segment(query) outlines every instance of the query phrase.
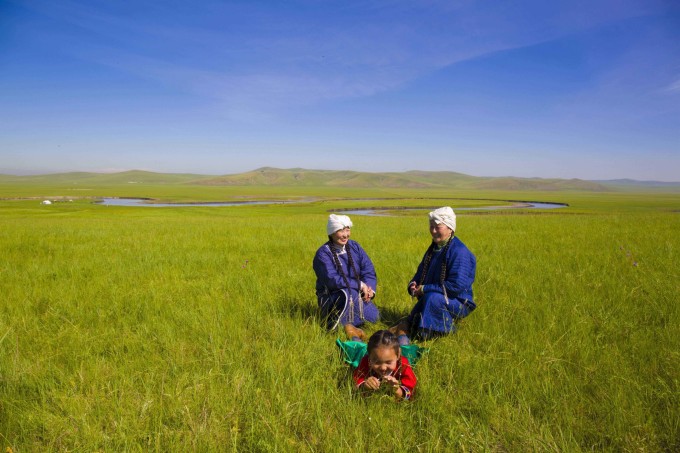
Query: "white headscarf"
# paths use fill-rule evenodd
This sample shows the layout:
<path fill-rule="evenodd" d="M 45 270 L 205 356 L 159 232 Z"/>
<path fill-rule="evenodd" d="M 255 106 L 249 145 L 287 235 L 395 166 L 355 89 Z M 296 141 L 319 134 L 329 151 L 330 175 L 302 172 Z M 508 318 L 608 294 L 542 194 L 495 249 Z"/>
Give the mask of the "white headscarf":
<path fill-rule="evenodd" d="M 329 217 L 327 225 L 327 233 L 329 236 L 336 232 L 336 231 L 341 230 L 347 227 L 352 227 L 352 223 L 349 217 L 345 215 L 341 215 L 331 214 Z"/>
<path fill-rule="evenodd" d="M 444 223 L 448 227 L 455 232 L 456 228 L 456 216 L 452 208 L 447 206 L 435 210 L 429 213 L 429 217 L 431 221 L 434 220 L 438 224 Z"/>

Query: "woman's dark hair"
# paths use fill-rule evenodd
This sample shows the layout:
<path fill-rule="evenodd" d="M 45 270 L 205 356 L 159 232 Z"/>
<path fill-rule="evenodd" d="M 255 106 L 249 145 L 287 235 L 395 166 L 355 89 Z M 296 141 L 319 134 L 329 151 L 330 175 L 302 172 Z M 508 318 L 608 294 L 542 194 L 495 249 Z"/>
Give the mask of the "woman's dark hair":
<path fill-rule="evenodd" d="M 351 288 L 349 282 L 348 275 L 344 271 L 338 257 L 338 253 L 337 246 L 333 242 L 330 235 L 329 237 L 328 246 L 331 251 L 332 257 L 337 271 L 341 275 L 348 290 Z M 353 272 L 357 280 L 358 288 L 359 290 L 361 287 L 360 274 L 357 270 L 354 262 L 348 242 L 347 246 L 344 248 L 347 254 L 349 267 Z"/>
<path fill-rule="evenodd" d="M 393 348 L 396 354 L 400 355 L 401 350 L 397 336 L 388 330 L 380 330 L 372 334 L 368 341 L 367 346 L 367 353 L 369 354 L 375 349 L 384 347 Z"/>
<path fill-rule="evenodd" d="M 330 249 L 334 264 L 338 273 L 342 276 L 344 283 L 347 288 L 348 319 L 353 320 L 355 316 L 355 303 L 352 299 L 350 282 L 347 274 L 344 270 L 338 256 L 338 251 L 341 249 L 333 243 L 331 236 L 329 234 L 328 248 Z M 356 278 L 357 290 L 361 292 L 361 276 L 355 265 L 351 252 L 350 242 L 348 241 L 344 251 L 347 253 L 349 267 L 348 274 L 350 269 Z M 364 318 L 364 313 L 363 302 L 358 301 L 359 315 L 362 321 Z"/>

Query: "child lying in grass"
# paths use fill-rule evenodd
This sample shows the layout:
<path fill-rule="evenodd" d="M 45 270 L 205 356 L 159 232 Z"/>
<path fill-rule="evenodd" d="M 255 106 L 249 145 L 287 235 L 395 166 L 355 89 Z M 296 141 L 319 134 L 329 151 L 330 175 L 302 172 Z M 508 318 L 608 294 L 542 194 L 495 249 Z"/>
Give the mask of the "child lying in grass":
<path fill-rule="evenodd" d="M 367 352 L 355 370 L 353 376 L 356 386 L 364 396 L 381 390 L 395 395 L 398 400 L 412 398 L 417 379 L 407 359 L 401 355 L 401 349 L 397 337 L 391 332 L 387 330 L 381 330 L 374 333 L 369 339 L 367 346 Z"/>

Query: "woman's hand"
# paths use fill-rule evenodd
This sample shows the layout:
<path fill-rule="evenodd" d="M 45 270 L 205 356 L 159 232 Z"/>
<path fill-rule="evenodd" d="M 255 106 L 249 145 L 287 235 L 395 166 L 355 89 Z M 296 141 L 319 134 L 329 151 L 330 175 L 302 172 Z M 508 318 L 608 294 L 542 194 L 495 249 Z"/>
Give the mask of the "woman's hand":
<path fill-rule="evenodd" d="M 424 294 L 422 285 L 416 285 L 418 284 L 414 281 L 410 283 L 409 288 L 409 293 L 410 293 L 412 297 L 420 297 Z"/>
<path fill-rule="evenodd" d="M 373 298 L 375 294 L 374 290 L 364 283 L 362 281 L 361 285 L 361 289 L 360 291 L 361 297 L 364 302 L 368 302 Z"/>

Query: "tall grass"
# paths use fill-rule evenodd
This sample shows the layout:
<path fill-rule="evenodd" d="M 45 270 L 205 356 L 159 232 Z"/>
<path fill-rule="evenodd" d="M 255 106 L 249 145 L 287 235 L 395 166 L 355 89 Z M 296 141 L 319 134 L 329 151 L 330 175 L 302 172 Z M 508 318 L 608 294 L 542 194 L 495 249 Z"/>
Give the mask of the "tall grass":
<path fill-rule="evenodd" d="M 317 319 L 311 260 L 316 249 L 325 239 L 326 210 L 352 202 L 319 202 L 297 205 L 208 208 L 117 208 L 78 202 L 38 207 L 36 201 L 0 202 L 0 441 L 15 451 L 371 451 L 581 451 L 678 451 L 680 447 L 680 371 L 679 260 L 680 198 L 674 194 L 645 201 L 644 195 L 533 194 L 535 198 L 569 202 L 573 207 L 545 214 L 534 211 L 479 215 L 459 211 L 458 235 L 479 258 L 475 293 L 479 309 L 460 324 L 458 334 L 426 343 L 431 352 L 415 367 L 419 380 L 415 401 L 401 405 L 382 397 L 363 399 L 353 396 L 346 367 L 340 362 L 333 335 L 322 330 Z M 378 300 L 384 320 L 369 331 L 381 328 L 407 314 L 413 303 L 404 290 L 429 242 L 426 217 L 409 215 L 390 217 L 354 217 L 353 235 L 372 257 L 379 276 Z M 440 202 L 423 199 L 423 207 Z"/>

